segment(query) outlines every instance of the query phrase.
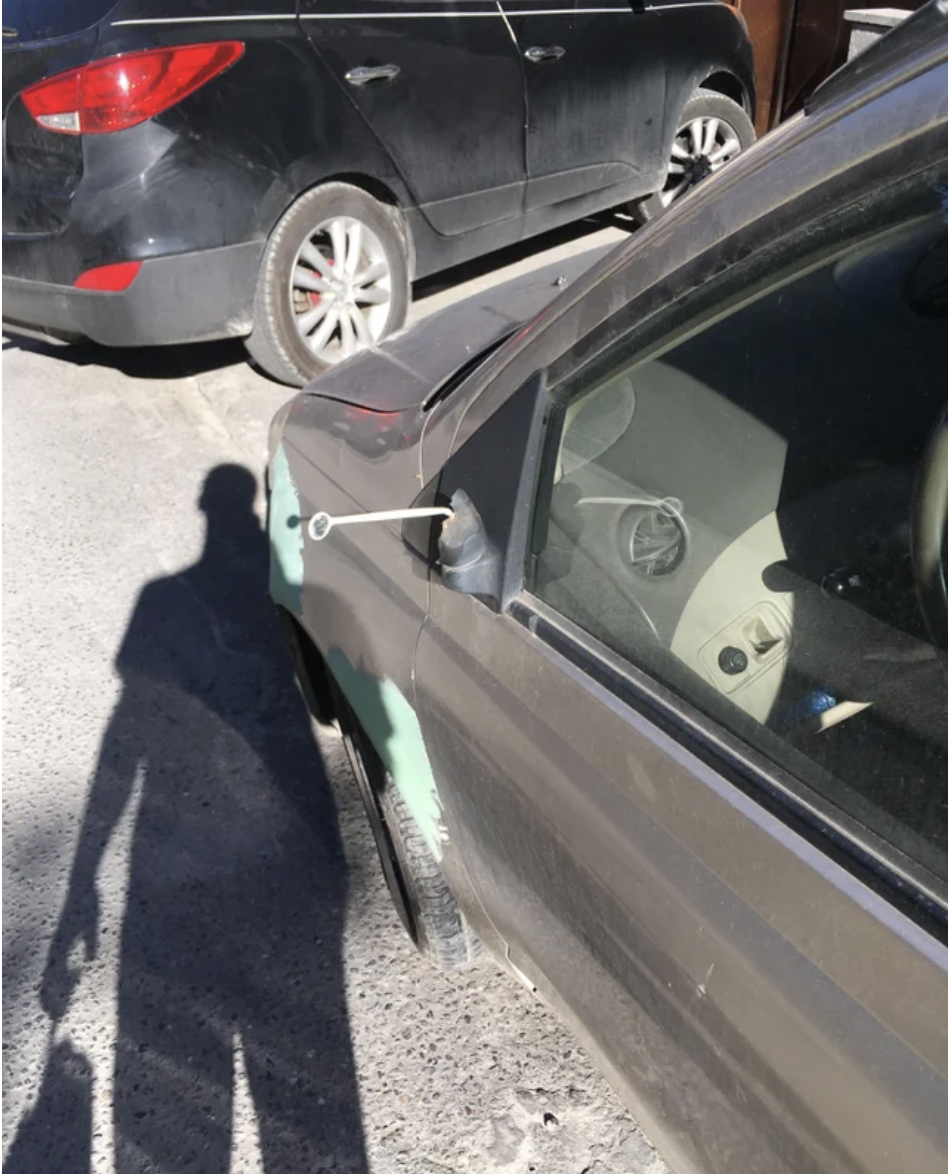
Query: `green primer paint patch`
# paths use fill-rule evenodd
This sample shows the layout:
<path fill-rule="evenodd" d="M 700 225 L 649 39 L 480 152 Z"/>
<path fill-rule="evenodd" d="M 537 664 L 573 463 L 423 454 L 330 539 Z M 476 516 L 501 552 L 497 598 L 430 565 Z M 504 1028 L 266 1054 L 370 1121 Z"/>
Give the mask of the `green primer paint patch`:
<path fill-rule="evenodd" d="M 341 649 L 330 650 L 328 659 L 329 667 L 366 733 L 390 773 L 401 796 L 419 827 L 435 859 L 441 861 L 447 831 L 443 822 L 441 802 L 415 711 L 394 682 L 354 668 Z"/>
<path fill-rule="evenodd" d="M 304 541 L 299 496 L 292 478 L 288 460 L 282 443 L 276 452 L 271 471 L 269 514 L 269 537 L 271 550 L 269 590 L 273 600 L 298 615 L 302 612 L 303 548 Z"/>

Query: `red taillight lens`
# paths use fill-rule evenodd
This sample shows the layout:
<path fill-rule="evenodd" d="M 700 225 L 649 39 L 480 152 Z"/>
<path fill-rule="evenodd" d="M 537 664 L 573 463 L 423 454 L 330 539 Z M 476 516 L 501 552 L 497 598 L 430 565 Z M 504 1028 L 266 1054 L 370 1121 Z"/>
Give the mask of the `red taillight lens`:
<path fill-rule="evenodd" d="M 192 93 L 237 60 L 245 52 L 243 43 L 230 41 L 153 49 L 104 59 L 50 78 L 25 89 L 21 96 L 29 112 L 39 124 L 50 130 L 68 134 L 96 134 L 126 129 L 161 113 Z"/>
<path fill-rule="evenodd" d="M 140 260 L 115 263 L 86 270 L 74 281 L 74 288 L 104 292 L 120 292 L 130 288 L 144 263 Z"/>

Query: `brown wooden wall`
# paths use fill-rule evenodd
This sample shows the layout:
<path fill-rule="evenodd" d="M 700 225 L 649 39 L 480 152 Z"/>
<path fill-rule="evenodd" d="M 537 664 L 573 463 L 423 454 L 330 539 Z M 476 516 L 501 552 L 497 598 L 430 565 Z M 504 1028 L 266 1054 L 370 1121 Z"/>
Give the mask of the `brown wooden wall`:
<path fill-rule="evenodd" d="M 843 17 L 845 10 L 855 8 L 894 7 L 915 11 L 925 0 L 727 0 L 744 15 L 754 47 L 758 103 L 756 125 L 758 134 L 762 134 L 777 122 L 801 109 L 806 99 L 816 86 L 845 61 L 850 31 Z"/>

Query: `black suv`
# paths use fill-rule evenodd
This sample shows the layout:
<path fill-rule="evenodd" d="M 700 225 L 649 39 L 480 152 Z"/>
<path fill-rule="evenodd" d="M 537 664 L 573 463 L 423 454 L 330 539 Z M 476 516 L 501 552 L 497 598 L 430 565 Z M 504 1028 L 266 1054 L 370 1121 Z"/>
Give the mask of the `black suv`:
<path fill-rule="evenodd" d="M 672 201 L 753 141 L 752 52 L 741 17 L 719 0 L 596 0 L 585 7 L 570 0 L 357 0 L 119 0 L 3 0 L 3 319 L 64 337 L 84 336 L 109 346 L 150 345 L 245 335 L 252 356 L 273 376 L 296 384 L 403 325 L 412 280 L 596 211 L 631 202 L 639 216 Z"/>

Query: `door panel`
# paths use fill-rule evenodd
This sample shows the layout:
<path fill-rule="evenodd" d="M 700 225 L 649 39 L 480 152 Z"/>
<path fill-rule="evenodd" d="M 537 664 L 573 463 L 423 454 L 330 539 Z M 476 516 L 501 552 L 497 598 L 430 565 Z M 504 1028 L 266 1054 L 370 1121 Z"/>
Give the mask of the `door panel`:
<path fill-rule="evenodd" d="M 566 1004 L 668 1157 L 682 1168 L 703 1171 L 889 1171 L 892 1151 L 912 1171 L 936 1174 L 948 1145 L 948 1033 L 943 1014 L 948 951 L 666 734 L 552 647 L 542 605 L 530 603 L 537 618 L 525 624 L 435 583 L 415 665 L 416 704 L 446 809 L 448 831 L 513 962 Z"/>
<path fill-rule="evenodd" d="M 600 0 L 586 6 L 576 0 L 555 0 L 538 6 L 530 0 L 504 0 L 503 6 L 524 59 L 527 100 L 527 205 L 530 209 L 612 186 L 661 169 L 660 151 L 665 101 L 665 66 L 658 39 L 660 17 L 634 10 L 632 0 Z"/>
<path fill-rule="evenodd" d="M 438 233 L 452 235 L 521 214 L 525 178 L 523 81 L 519 56 L 498 8 L 484 0 L 463 0 L 455 5 L 428 0 L 301 0 L 300 17 L 317 53 L 389 152 L 423 213 Z"/>

